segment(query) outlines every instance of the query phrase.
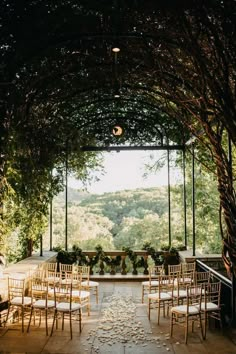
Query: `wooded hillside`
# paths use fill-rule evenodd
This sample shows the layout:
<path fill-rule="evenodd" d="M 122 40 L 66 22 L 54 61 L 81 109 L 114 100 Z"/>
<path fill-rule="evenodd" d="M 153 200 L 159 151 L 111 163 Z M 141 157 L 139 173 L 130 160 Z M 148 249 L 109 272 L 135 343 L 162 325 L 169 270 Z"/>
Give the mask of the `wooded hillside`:
<path fill-rule="evenodd" d="M 168 195 L 167 186 L 163 187 L 127 190 L 99 195 L 82 192 L 69 187 L 68 194 L 68 244 L 70 249 L 75 244 L 86 250 L 93 250 L 99 243 L 105 249 L 121 249 L 125 246 L 140 250 L 145 242 L 150 242 L 157 250 L 164 245 L 168 244 L 169 236 L 168 211 Z M 205 181 L 208 186 L 207 191 L 203 178 L 199 178 L 197 183 L 196 206 L 200 204 L 196 211 L 197 233 L 197 247 L 207 252 L 217 252 L 221 245 L 217 215 L 217 195 L 212 192 L 213 186 L 210 181 Z M 184 216 L 182 186 L 171 186 L 171 237 L 173 246 L 184 244 Z M 65 231 L 65 193 L 61 193 L 53 200 L 53 246 L 59 246 L 64 247 Z M 191 196 L 190 185 L 187 202 L 188 243 L 191 247 L 192 237 L 192 224 Z M 49 249 L 49 231 L 47 231 L 44 238 L 44 248 Z M 206 235 L 209 241 L 206 246 Z"/>

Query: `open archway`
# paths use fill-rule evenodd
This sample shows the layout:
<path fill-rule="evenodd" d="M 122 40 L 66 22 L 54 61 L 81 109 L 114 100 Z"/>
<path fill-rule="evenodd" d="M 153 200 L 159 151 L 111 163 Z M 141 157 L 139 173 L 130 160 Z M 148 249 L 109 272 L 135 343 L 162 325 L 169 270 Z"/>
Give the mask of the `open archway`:
<path fill-rule="evenodd" d="M 54 166 L 60 168 L 67 155 L 80 157 L 80 168 L 85 162 L 81 156 L 81 147 L 86 145 L 113 144 L 114 138 L 110 129 L 117 124 L 123 126 L 125 133 L 118 142 L 129 141 L 131 145 L 146 142 L 162 144 L 166 140 L 182 145 L 194 136 L 213 161 L 218 178 L 221 212 L 224 221 L 222 226 L 223 258 L 227 269 L 232 271 L 236 265 L 235 231 L 236 205 L 231 158 L 225 145 L 226 132 L 234 145 L 236 141 L 235 58 L 235 1 L 196 2 L 186 5 L 178 1 L 173 5 L 168 2 L 122 1 L 82 1 L 56 2 L 28 1 L 22 5 L 4 0 L 2 8 L 1 20 L 4 25 L 2 33 L 1 56 L 1 146 L 1 199 L 3 203 L 10 186 L 26 199 L 33 194 L 39 202 L 33 204 L 43 209 L 57 188 L 56 181 L 51 181 L 50 172 Z M 18 173 L 17 178 L 11 172 L 11 168 Z"/>

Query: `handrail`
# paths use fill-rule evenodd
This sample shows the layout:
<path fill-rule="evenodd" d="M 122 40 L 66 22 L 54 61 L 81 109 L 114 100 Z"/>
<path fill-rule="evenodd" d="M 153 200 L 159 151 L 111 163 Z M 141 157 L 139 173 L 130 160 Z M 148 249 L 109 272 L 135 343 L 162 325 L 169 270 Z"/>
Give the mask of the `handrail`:
<path fill-rule="evenodd" d="M 196 260 L 197 265 L 198 265 L 203 269 L 206 271 L 210 271 L 213 275 L 223 283 L 230 288 L 232 287 L 232 281 L 212 268 L 207 265 L 203 262 L 199 260 Z"/>
<path fill-rule="evenodd" d="M 235 326 L 235 320 L 236 316 L 235 311 L 235 297 L 233 289 L 233 284 L 231 280 L 210 267 L 206 264 L 200 260 L 196 260 L 196 263 L 199 268 L 205 271 L 209 271 L 213 276 L 215 278 L 222 283 L 221 292 L 221 316 L 222 322 L 224 327 L 230 327 Z"/>

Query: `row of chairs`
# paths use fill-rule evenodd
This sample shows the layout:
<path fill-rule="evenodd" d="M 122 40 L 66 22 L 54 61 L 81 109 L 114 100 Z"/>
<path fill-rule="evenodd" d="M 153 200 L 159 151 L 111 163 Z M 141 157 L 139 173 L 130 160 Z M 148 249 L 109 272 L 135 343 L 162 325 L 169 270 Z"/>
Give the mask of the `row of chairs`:
<path fill-rule="evenodd" d="M 48 336 L 48 316 L 51 312 L 53 315 L 53 320 L 51 334 L 53 333 L 55 322 L 57 323 L 60 315 L 62 318 L 62 329 L 64 329 L 64 319 L 68 317 L 70 325 L 70 334 L 72 339 L 72 319 L 75 319 L 79 321 L 79 327 L 81 333 L 82 310 L 85 305 L 88 309 L 90 306 L 90 293 L 80 289 L 79 282 L 67 284 L 61 282 L 57 282 L 53 284 L 36 277 L 30 280 L 30 286 L 26 297 L 26 280 L 22 279 L 8 278 L 8 285 L 9 301 L 6 322 L 7 324 L 10 312 L 14 309 L 13 313 L 17 310 L 18 314 L 18 318 L 21 314 L 22 332 L 24 332 L 24 321 L 26 313 L 30 315 L 27 330 L 29 331 L 33 316 L 35 321 L 35 314 L 39 314 L 39 326 L 41 322 L 41 317 L 44 313 L 46 333 Z"/>
<path fill-rule="evenodd" d="M 49 263 L 44 263 L 43 268 L 39 269 L 40 275 L 40 277 L 50 282 L 50 281 L 54 282 L 57 280 L 63 279 L 67 277 L 71 277 L 75 274 L 80 274 L 82 278 L 81 283 L 82 286 L 91 292 L 91 294 L 95 295 L 97 305 L 98 303 L 98 299 L 99 293 L 98 289 L 99 287 L 99 283 L 95 281 L 90 280 L 90 267 L 88 266 L 82 266 L 71 264 L 67 264 L 59 263 L 59 272 L 57 263 L 51 263 L 47 262 Z"/>
<path fill-rule="evenodd" d="M 220 302 L 221 292 L 221 282 L 215 282 L 213 283 L 203 283 L 195 285 L 188 285 L 186 288 L 187 293 L 186 296 L 186 300 L 184 304 L 171 307 L 171 314 L 170 333 L 171 337 L 173 333 L 173 325 L 179 325 L 184 326 L 185 330 L 185 342 L 187 345 L 188 334 L 189 322 L 191 322 L 193 331 L 194 323 L 197 319 L 200 324 L 201 331 L 203 339 L 206 339 L 206 334 L 208 323 L 210 318 L 213 318 L 219 322 L 222 329 L 221 314 L 221 306 Z M 203 325 L 202 322 L 202 316 L 203 318 Z"/>
<path fill-rule="evenodd" d="M 45 318 L 46 333 L 48 336 L 48 331 L 47 314 L 54 311 L 54 317 L 52 331 L 54 326 L 55 320 L 57 324 L 58 313 L 65 311 L 62 317 L 64 322 L 64 318 L 68 313 L 71 324 L 71 319 L 72 313 L 77 312 L 76 316 L 79 319 L 81 331 L 81 318 L 82 308 L 86 307 L 89 316 L 90 314 L 90 299 L 91 289 L 95 289 L 96 301 L 98 304 L 98 287 L 99 283 L 90 281 L 89 277 L 90 271 L 90 267 L 81 266 L 73 267 L 70 265 L 61 265 L 58 273 L 56 263 L 47 263 L 42 267 L 38 268 L 28 279 L 8 278 L 8 295 L 9 303 L 6 321 L 7 322 L 12 309 L 16 310 L 11 313 L 21 315 L 22 323 L 22 332 L 24 332 L 24 322 L 25 314 L 30 313 L 30 320 L 28 326 L 28 331 L 30 326 L 33 314 L 39 312 L 41 320 L 41 313 L 44 312 Z M 71 337 L 72 335 L 72 326 L 71 328 Z"/>
<path fill-rule="evenodd" d="M 165 317 L 167 309 L 167 315 L 171 310 L 171 336 L 173 332 L 173 326 L 177 324 L 184 325 L 185 329 L 185 342 L 187 342 L 189 322 L 191 321 L 193 329 L 194 321 L 199 320 L 203 339 L 206 339 L 206 330 L 209 317 L 212 317 L 220 322 L 220 326 L 222 327 L 221 320 L 221 309 L 220 305 L 221 287 L 221 282 L 211 282 L 210 272 L 200 272 L 186 271 L 176 274 L 171 274 L 167 275 L 163 274 L 152 275 L 160 270 L 155 271 L 153 268 L 149 270 L 150 274 L 149 279 L 149 287 L 150 291 L 148 295 L 148 315 L 150 320 L 150 313 L 152 308 L 157 308 L 157 323 L 160 324 L 160 317 L 161 307 L 163 310 L 163 316 Z M 203 320 L 203 327 L 202 324 L 202 316 Z"/>
<path fill-rule="evenodd" d="M 210 276 L 210 273 L 203 274 L 203 271 L 201 274 L 197 274 L 201 272 L 196 272 L 196 265 L 195 261 L 190 263 L 181 263 L 177 265 L 168 265 L 168 274 L 178 279 L 182 279 L 182 282 L 189 283 L 194 283 L 203 282 L 207 281 Z M 144 303 L 144 297 L 150 293 L 156 291 L 158 284 L 155 278 L 158 275 L 165 275 L 166 271 L 163 264 L 159 266 L 155 266 L 149 267 L 149 280 L 142 282 L 142 303 Z"/>

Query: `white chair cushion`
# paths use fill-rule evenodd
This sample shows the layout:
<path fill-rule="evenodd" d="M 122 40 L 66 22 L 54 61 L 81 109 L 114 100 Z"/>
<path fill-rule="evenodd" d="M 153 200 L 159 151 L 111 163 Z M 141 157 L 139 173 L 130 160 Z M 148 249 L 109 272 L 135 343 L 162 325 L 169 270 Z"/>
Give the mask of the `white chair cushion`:
<path fill-rule="evenodd" d="M 217 304 L 211 302 L 207 302 L 205 306 L 205 304 L 203 301 L 200 306 L 199 304 L 198 307 L 199 309 L 201 305 L 201 311 L 206 311 L 204 310 L 208 311 L 219 310 L 219 306 L 218 308 Z"/>
<path fill-rule="evenodd" d="M 45 281 L 50 282 L 60 282 L 61 279 L 58 277 L 52 277 L 54 276 L 50 277 L 51 276 L 47 277 L 46 276 Z"/>
<path fill-rule="evenodd" d="M 71 304 L 62 302 L 57 305 L 57 310 L 63 312 L 68 312 L 70 309 L 70 305 Z M 71 311 L 76 311 L 80 309 L 81 309 L 81 305 L 78 303 L 72 303 L 71 306 Z"/>
<path fill-rule="evenodd" d="M 45 308 L 46 304 L 46 300 L 42 299 L 35 301 L 34 306 L 34 308 L 43 309 Z M 48 300 L 47 305 L 48 308 L 50 308 L 54 307 L 54 301 L 52 300 Z"/>
<path fill-rule="evenodd" d="M 162 292 L 164 293 L 160 293 L 160 297 L 159 298 L 159 293 L 148 294 L 148 298 L 152 300 L 159 300 L 157 299 L 164 300 L 168 300 L 172 299 L 172 297 L 170 293 L 166 293 Z"/>
<path fill-rule="evenodd" d="M 80 284 L 83 286 L 95 287 L 99 286 L 99 283 L 98 282 L 89 280 L 90 281 L 84 281 Z"/>
<path fill-rule="evenodd" d="M 22 297 L 15 297 L 11 300 L 11 304 L 16 305 L 22 305 Z M 31 303 L 31 297 L 24 297 L 23 300 L 23 305 L 30 305 Z"/>
<path fill-rule="evenodd" d="M 78 297 L 82 299 L 87 298 L 90 296 L 90 292 L 86 291 L 73 290 L 72 292 L 72 296 L 74 297 Z"/>
<path fill-rule="evenodd" d="M 36 292 L 45 292 L 47 289 L 47 287 L 43 287 L 39 286 L 41 287 L 36 286 L 32 286 L 32 290 Z"/>
<path fill-rule="evenodd" d="M 72 283 L 72 279 L 62 279 L 61 282 L 61 284 L 66 285 L 68 285 Z"/>
<path fill-rule="evenodd" d="M 171 312 L 173 312 L 181 314 L 187 314 L 187 305 L 178 305 L 180 306 L 176 306 L 171 308 Z M 198 314 L 199 313 L 199 309 L 195 306 L 189 306 L 189 314 L 194 315 L 194 314 Z"/>
<path fill-rule="evenodd" d="M 174 280 L 174 284 L 177 285 L 178 282 L 182 284 L 186 283 L 187 284 L 191 284 L 192 282 L 192 278 L 188 277 L 181 278 L 181 276 L 179 279 L 175 278 Z"/>
<path fill-rule="evenodd" d="M 173 291 L 173 296 L 176 297 L 181 297 L 182 298 L 187 297 L 187 291 L 185 290 L 179 290 L 179 292 L 176 290 Z M 171 296 L 171 293 L 170 294 Z"/>
<path fill-rule="evenodd" d="M 159 282 L 157 281 L 153 281 L 155 280 L 151 281 L 151 286 L 157 286 L 155 287 L 159 286 Z M 143 283 L 142 281 L 142 286 L 150 286 L 150 282 L 148 281 L 144 281 Z"/>

